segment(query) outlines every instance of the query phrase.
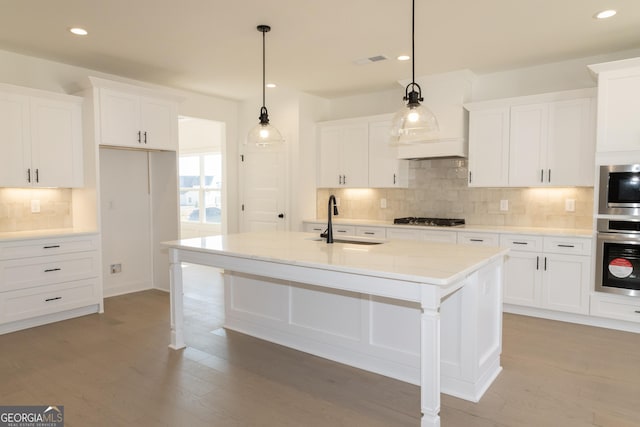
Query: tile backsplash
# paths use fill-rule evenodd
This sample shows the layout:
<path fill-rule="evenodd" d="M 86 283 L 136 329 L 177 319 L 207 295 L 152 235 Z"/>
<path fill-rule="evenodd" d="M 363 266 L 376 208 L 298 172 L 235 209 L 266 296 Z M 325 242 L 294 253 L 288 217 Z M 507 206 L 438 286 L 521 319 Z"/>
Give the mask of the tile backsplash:
<path fill-rule="evenodd" d="M 65 228 L 72 227 L 72 189 L 34 189 L 0 188 L 0 232 L 8 232 L 34 230 Z M 32 213 L 32 200 L 40 204 L 40 213 Z"/>
<path fill-rule="evenodd" d="M 392 220 L 398 217 L 414 216 L 464 218 L 468 224 L 483 225 L 591 229 L 593 219 L 593 187 L 547 188 L 470 188 L 467 184 L 467 161 L 463 159 L 431 159 L 410 161 L 409 178 L 409 189 L 317 189 L 317 218 L 326 218 L 328 197 L 331 193 L 340 198 L 340 217 L 346 219 Z M 575 211 L 569 213 L 564 209 L 567 198 L 575 200 Z M 508 211 L 500 211 L 500 200 L 508 200 Z M 381 199 L 386 199 L 387 207 L 381 208 Z"/>

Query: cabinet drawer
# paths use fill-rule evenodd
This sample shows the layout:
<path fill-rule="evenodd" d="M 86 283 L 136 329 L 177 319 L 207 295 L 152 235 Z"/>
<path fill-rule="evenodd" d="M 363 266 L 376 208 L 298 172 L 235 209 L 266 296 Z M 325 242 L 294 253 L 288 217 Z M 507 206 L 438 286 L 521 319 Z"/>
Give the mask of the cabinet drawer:
<path fill-rule="evenodd" d="M 457 233 L 455 232 L 442 231 L 428 230 L 423 231 L 419 232 L 422 236 L 422 240 L 433 242 L 453 243 L 455 244 L 457 240 Z"/>
<path fill-rule="evenodd" d="M 97 236 L 93 235 L 79 237 L 67 237 L 22 241 L 0 242 L 0 260 L 43 256 L 86 251 L 98 250 L 98 241 Z"/>
<path fill-rule="evenodd" d="M 503 247 L 519 251 L 534 252 L 542 252 L 543 244 L 543 237 L 541 236 L 521 235 L 505 234 L 500 236 L 500 246 Z"/>
<path fill-rule="evenodd" d="M 457 232 L 457 244 L 470 244 L 486 246 L 491 246 L 495 247 L 499 246 L 500 238 L 499 234 L 489 233 L 460 232 Z"/>
<path fill-rule="evenodd" d="M 590 315 L 629 321 L 640 322 L 640 298 L 632 297 L 610 298 L 605 296 L 595 295 L 591 296 Z"/>
<path fill-rule="evenodd" d="M 354 236 L 355 234 L 355 226 L 351 226 L 339 225 L 333 224 L 333 233 L 334 237 L 337 236 L 347 236 L 345 235 Z"/>
<path fill-rule="evenodd" d="M 304 231 L 307 232 L 317 233 L 318 234 L 324 232 L 326 229 L 326 223 L 323 224 L 319 223 L 305 223 L 304 226 Z"/>
<path fill-rule="evenodd" d="M 362 227 L 358 226 L 356 229 L 356 236 L 368 237 L 373 238 L 378 238 L 382 239 L 386 238 L 386 231 L 384 228 L 374 227 Z"/>
<path fill-rule="evenodd" d="M 579 255 L 590 255 L 591 251 L 592 239 L 588 238 L 575 238 L 544 236 L 544 251 L 550 253 L 570 254 Z"/>
<path fill-rule="evenodd" d="M 395 239 L 416 240 L 423 240 L 423 237 L 420 231 L 413 229 L 386 228 L 386 235 L 388 239 Z"/>
<path fill-rule="evenodd" d="M 66 254 L 52 256 L 0 261 L 0 292 L 37 286 L 95 277 L 99 276 L 99 262 L 97 252 L 90 252 Z"/>
<path fill-rule="evenodd" d="M 99 303 L 100 296 L 97 290 L 96 279 L 92 279 L 31 288 L 0 293 L 0 323 L 11 322 L 72 309 Z"/>

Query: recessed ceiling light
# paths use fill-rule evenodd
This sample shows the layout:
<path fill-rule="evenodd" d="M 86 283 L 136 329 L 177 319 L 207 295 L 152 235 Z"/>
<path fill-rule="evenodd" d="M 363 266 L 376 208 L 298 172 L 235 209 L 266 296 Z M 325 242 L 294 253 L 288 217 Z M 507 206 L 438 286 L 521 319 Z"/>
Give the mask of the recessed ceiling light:
<path fill-rule="evenodd" d="M 410 56 L 406 55 L 401 55 L 397 57 L 397 60 L 402 61 L 406 61 L 410 59 Z"/>
<path fill-rule="evenodd" d="M 612 9 L 608 9 L 610 10 L 604 10 L 597 13 L 594 16 L 595 19 L 606 19 L 614 16 L 615 14 L 616 16 L 617 11 Z"/>
<path fill-rule="evenodd" d="M 88 34 L 87 30 L 86 30 L 83 28 L 77 27 L 73 27 L 75 28 L 70 28 L 69 31 L 74 34 L 77 35 L 83 36 Z"/>
<path fill-rule="evenodd" d="M 267 83 L 266 86 L 268 88 L 275 88 L 276 86 L 276 84 L 274 83 Z"/>

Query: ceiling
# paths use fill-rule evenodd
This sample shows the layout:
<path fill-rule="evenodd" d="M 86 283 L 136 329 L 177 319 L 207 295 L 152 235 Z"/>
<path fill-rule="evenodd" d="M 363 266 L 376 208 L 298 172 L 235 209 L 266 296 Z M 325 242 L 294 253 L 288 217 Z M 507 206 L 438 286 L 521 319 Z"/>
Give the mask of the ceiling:
<path fill-rule="evenodd" d="M 398 87 L 397 81 L 411 77 L 411 61 L 396 61 L 398 54 L 411 54 L 411 0 L 236 0 L 0 0 L 0 49 L 16 52 L 162 85 L 239 100 L 259 95 L 261 90 L 261 63 L 262 35 L 254 28 L 259 24 L 268 24 L 273 28 L 267 35 L 267 79 L 285 87 L 329 98 Z M 481 74 L 563 60 L 640 48 L 640 0 L 416 0 L 416 77 L 466 68 Z M 611 19 L 600 21 L 593 19 L 594 12 L 610 8 L 618 9 L 618 14 Z M 389 60 L 357 66 L 354 60 L 385 54 Z M 89 36 L 77 37 L 67 31 L 72 26 L 81 26 L 89 31 Z"/>

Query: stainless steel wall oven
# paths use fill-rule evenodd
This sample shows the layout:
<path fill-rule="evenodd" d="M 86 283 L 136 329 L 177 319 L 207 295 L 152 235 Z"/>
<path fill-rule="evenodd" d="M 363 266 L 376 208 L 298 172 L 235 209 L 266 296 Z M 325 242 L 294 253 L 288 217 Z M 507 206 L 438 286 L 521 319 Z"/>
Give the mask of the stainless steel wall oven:
<path fill-rule="evenodd" d="M 598 219 L 597 223 L 596 278 L 595 291 L 604 292 L 640 297 L 640 220 L 628 220 Z"/>

